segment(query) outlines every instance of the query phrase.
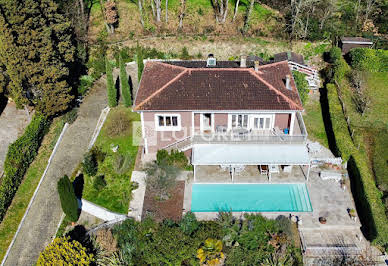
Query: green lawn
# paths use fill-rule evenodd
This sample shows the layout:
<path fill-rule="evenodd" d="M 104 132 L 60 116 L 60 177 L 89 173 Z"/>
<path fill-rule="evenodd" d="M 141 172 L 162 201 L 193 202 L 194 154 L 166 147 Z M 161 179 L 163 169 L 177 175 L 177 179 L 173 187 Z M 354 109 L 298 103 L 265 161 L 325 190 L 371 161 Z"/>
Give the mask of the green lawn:
<path fill-rule="evenodd" d="M 51 154 L 57 140 L 62 130 L 64 124 L 63 120 L 60 118 L 53 121 L 48 132 L 44 138 L 37 156 L 28 169 L 22 183 L 19 187 L 16 193 L 11 205 L 8 209 L 3 221 L 0 224 L 0 257 L 3 258 L 10 243 L 25 212 L 31 198 L 47 165 L 47 162 Z"/>
<path fill-rule="evenodd" d="M 317 141 L 324 146 L 328 148 L 328 141 L 323 120 L 322 115 L 320 102 L 318 99 L 314 99 L 310 96 L 305 105 L 305 113 L 303 117 L 306 127 L 308 134 L 308 138 L 314 141 Z"/>
<path fill-rule="evenodd" d="M 116 114 L 120 113 L 126 116 L 127 121 L 139 121 L 139 114 L 131 112 L 131 110 L 122 106 L 112 108 L 102 129 L 99 136 L 96 141 L 95 146 L 100 147 L 103 152 L 107 154 L 102 163 L 99 164 L 98 168 L 98 172 L 96 176 L 103 175 L 107 185 L 99 191 L 93 185 L 95 177 L 84 176 L 84 182 L 83 198 L 108 209 L 115 212 L 126 214 L 128 211 L 129 202 L 131 198 L 132 185 L 130 179 L 139 146 L 132 145 L 132 126 L 130 126 L 118 136 L 112 137 L 109 136 L 109 128 L 110 124 L 115 123 L 114 118 Z M 126 172 L 119 174 L 115 172 L 114 165 L 117 155 L 118 154 L 130 156 L 131 160 L 131 164 L 129 168 Z M 112 151 L 111 146 L 119 146 L 117 154 Z"/>

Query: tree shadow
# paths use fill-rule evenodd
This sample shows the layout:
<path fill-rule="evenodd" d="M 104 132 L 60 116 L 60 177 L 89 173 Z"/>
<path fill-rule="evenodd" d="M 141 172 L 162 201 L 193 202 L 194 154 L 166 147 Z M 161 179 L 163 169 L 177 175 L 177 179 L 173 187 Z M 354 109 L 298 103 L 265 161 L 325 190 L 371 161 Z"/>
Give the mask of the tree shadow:
<path fill-rule="evenodd" d="M 120 77 L 118 76 L 115 83 L 115 87 L 117 92 L 116 99 L 118 103 L 121 97 L 120 78 Z"/>
<path fill-rule="evenodd" d="M 1 115 L 5 108 L 7 104 L 8 100 L 9 99 L 2 94 L 0 94 L 0 115 Z"/>
<path fill-rule="evenodd" d="M 88 253 L 94 253 L 94 255 L 96 251 L 92 241 L 90 237 L 87 233 L 87 232 L 86 228 L 82 225 L 76 225 L 72 230 L 67 233 L 66 234 L 65 236 L 70 238 L 70 240 L 74 240 L 80 243 L 87 249 Z"/>
<path fill-rule="evenodd" d="M 361 179 L 361 175 L 356 162 L 352 155 L 348 162 L 347 168 L 350 180 L 351 190 L 355 203 L 357 211 L 361 224 L 361 230 L 365 237 L 369 240 L 374 240 L 377 236 L 376 226 L 371 211 L 371 207 L 367 198 L 365 194 L 364 185 Z"/>
<path fill-rule="evenodd" d="M 128 83 L 130 91 L 131 96 L 131 100 L 133 104 L 134 96 L 134 88 L 131 76 L 129 74 L 128 79 Z"/>
<path fill-rule="evenodd" d="M 325 128 L 325 131 L 327 136 L 329 148 L 336 157 L 340 157 L 340 153 L 337 146 L 330 115 L 330 109 L 328 101 L 328 97 L 327 93 L 326 82 L 323 87 L 324 88 L 320 88 L 320 96 L 321 112 Z"/>
<path fill-rule="evenodd" d="M 73 182 L 73 186 L 75 194 L 78 199 L 82 199 L 83 190 L 84 186 L 84 177 L 82 173 L 81 174 L 77 176 Z"/>

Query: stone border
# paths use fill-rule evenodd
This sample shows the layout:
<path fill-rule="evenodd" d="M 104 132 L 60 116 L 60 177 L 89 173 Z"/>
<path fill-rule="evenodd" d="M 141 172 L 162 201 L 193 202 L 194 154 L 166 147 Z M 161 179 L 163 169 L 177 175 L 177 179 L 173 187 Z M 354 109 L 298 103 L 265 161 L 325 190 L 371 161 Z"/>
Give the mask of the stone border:
<path fill-rule="evenodd" d="M 48 160 L 48 162 L 44 172 L 39 182 L 29 203 L 22 219 L 18 227 L 3 259 L 1 263 L 1 266 L 3 266 L 5 263 L 11 249 L 22 226 L 34 200 L 47 172 L 53 158 L 61 141 L 63 136 L 69 125 L 70 124 L 66 123 L 65 124 L 60 135 L 52 152 Z"/>
<path fill-rule="evenodd" d="M 110 111 L 110 107 L 107 107 L 102 110 L 98 121 L 95 129 L 93 133 L 92 138 L 90 142 L 88 147 L 88 151 L 92 148 L 95 143 L 100 132 Z"/>
<path fill-rule="evenodd" d="M 131 200 L 129 205 L 128 216 L 133 218 L 137 221 L 141 221 L 145 192 L 146 188 L 145 179 L 145 172 L 141 171 L 133 171 L 132 174 L 131 178 L 131 182 L 135 182 L 138 184 L 138 188 L 133 191 L 132 192 L 132 200 Z"/>

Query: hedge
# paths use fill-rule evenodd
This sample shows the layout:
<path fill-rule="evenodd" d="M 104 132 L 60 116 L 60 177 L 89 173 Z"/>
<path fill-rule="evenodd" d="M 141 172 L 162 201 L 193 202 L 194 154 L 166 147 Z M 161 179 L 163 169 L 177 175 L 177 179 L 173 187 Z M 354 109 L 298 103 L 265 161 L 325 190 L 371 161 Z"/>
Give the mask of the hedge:
<path fill-rule="evenodd" d="M 358 150 L 352 142 L 347 128 L 346 123 L 338 97 L 337 91 L 334 84 L 327 84 L 327 94 L 329 106 L 329 111 L 337 147 L 343 159 L 348 160 L 348 169 L 349 175 L 352 181 L 352 190 L 356 203 L 362 224 L 368 227 L 364 230 L 372 241 L 372 243 L 383 246 L 387 251 L 388 247 L 388 224 L 384 206 L 381 199 L 382 195 L 376 186 L 373 176 L 367 162 L 368 160 L 363 152 Z"/>
<path fill-rule="evenodd" d="M 113 69 L 111 64 L 108 59 L 108 58 L 105 59 L 106 71 L 107 89 L 108 103 L 109 107 L 113 107 L 117 106 L 117 90 L 114 83 L 113 76 Z"/>
<path fill-rule="evenodd" d="M 32 162 L 37 154 L 39 147 L 49 125 L 49 121 L 41 115 L 35 115 L 26 129 L 23 135 L 10 145 L 6 157 L 4 164 L 4 175 L 0 182 L 0 221 L 2 221 L 9 206 L 29 166 Z"/>
<path fill-rule="evenodd" d="M 309 88 L 308 82 L 306 79 L 306 74 L 298 72 L 299 71 L 292 71 L 292 72 L 298 91 L 302 104 L 304 105 L 308 97 L 308 86 Z"/>
<path fill-rule="evenodd" d="M 351 66 L 355 69 L 363 71 L 378 72 L 383 72 L 388 71 L 388 50 L 377 49 L 363 48 L 355 48 L 351 49 L 349 54 Z"/>

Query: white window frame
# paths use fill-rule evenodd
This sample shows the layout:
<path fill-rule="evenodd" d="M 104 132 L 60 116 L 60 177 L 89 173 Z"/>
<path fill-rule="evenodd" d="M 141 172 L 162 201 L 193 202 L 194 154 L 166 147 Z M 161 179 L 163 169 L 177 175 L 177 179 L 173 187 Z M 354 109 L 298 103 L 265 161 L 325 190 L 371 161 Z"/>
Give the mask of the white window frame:
<path fill-rule="evenodd" d="M 181 129 L 181 116 L 180 114 L 166 113 L 154 114 L 155 126 L 156 131 L 180 131 Z M 164 118 L 164 124 L 166 120 L 166 117 L 171 117 L 171 126 L 160 126 L 159 123 L 159 116 L 163 116 Z M 177 126 L 173 126 L 172 123 L 172 117 L 173 117 L 176 116 L 177 118 Z"/>
<path fill-rule="evenodd" d="M 204 115 L 207 114 L 211 114 L 210 120 L 211 118 L 211 124 L 210 131 L 213 132 L 214 132 L 214 127 L 215 123 L 214 118 L 214 113 L 200 113 L 200 131 L 203 132 L 206 130 L 208 130 L 210 129 L 208 128 L 205 129 L 203 122 L 204 122 Z"/>
<path fill-rule="evenodd" d="M 253 130 L 269 130 L 273 128 L 274 128 L 274 120 L 275 122 L 274 116 L 276 115 L 270 114 L 251 114 L 250 117 L 249 121 L 250 123 L 249 128 Z M 264 127 L 265 125 L 265 119 L 270 118 L 269 128 L 254 128 L 254 119 L 256 118 L 263 118 L 264 120 Z"/>
<path fill-rule="evenodd" d="M 250 115 L 248 114 L 241 113 L 238 113 L 234 114 L 229 114 L 228 117 L 228 129 L 230 130 L 236 128 L 249 128 Z M 247 116 L 247 126 L 245 127 L 233 127 L 233 118 L 231 117 L 236 116 L 238 120 L 238 115 Z"/>

